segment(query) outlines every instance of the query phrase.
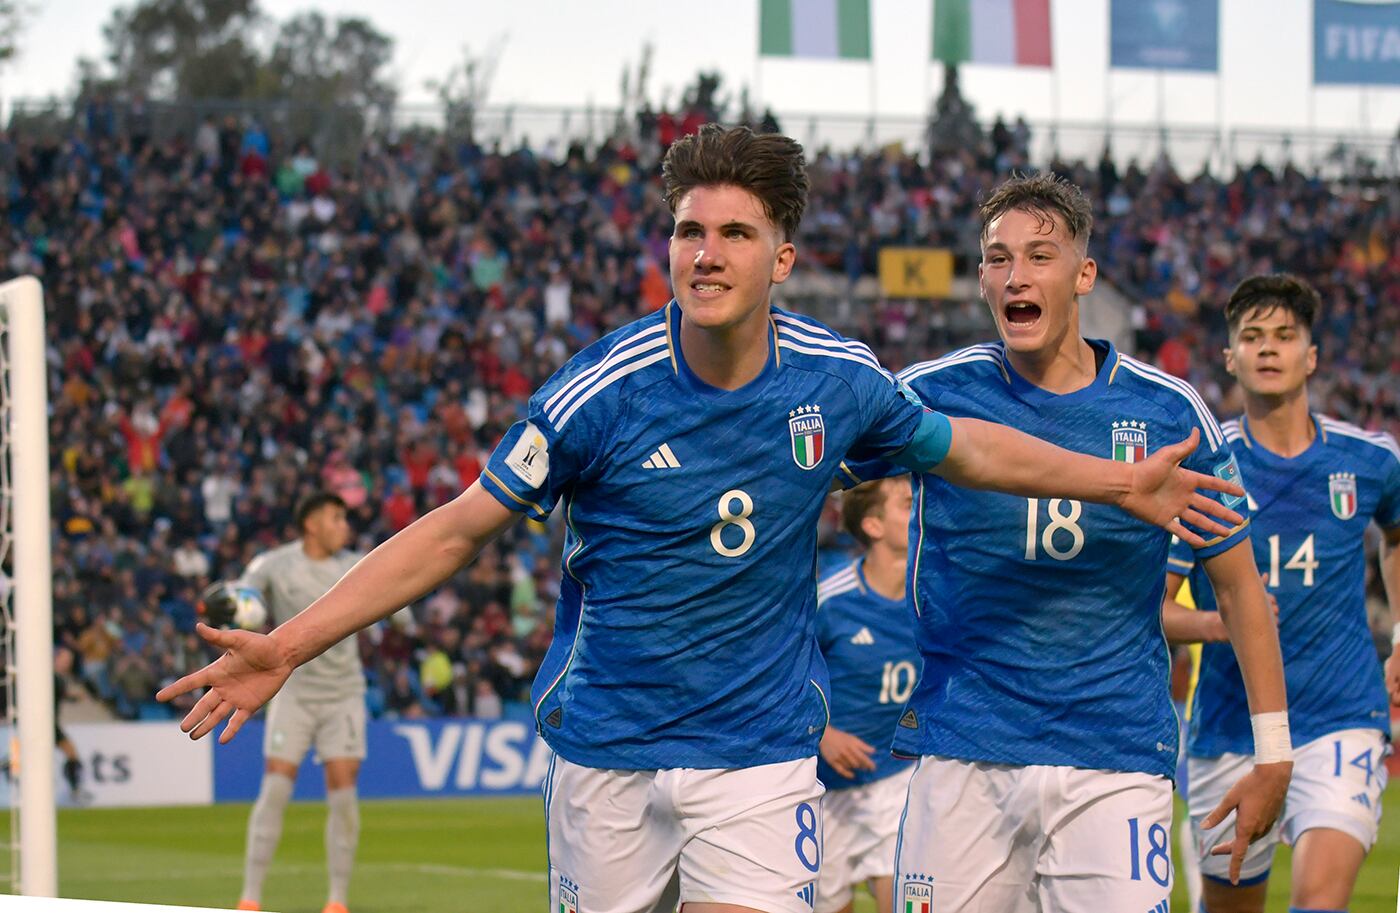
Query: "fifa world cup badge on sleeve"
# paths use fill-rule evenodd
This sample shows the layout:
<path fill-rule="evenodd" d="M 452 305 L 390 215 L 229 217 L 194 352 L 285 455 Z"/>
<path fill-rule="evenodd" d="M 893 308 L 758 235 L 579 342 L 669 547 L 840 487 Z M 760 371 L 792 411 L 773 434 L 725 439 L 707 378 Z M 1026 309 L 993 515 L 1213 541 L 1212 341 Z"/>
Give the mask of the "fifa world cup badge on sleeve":
<path fill-rule="evenodd" d="M 526 423 L 520 437 L 507 455 L 505 462 L 514 474 L 532 488 L 537 488 L 543 485 L 548 476 L 549 466 L 549 458 L 547 442 L 542 433 L 530 421 Z"/>
<path fill-rule="evenodd" d="M 1238 484 L 1242 484 L 1237 461 L 1232 453 L 1226 461 L 1214 467 L 1213 474 L 1222 480 Z M 1227 507 L 1232 509 L 1241 503 L 1245 498 L 1237 496 L 1222 494 L 1221 501 Z"/>
<path fill-rule="evenodd" d="M 912 874 L 903 875 L 904 883 L 901 904 L 899 908 L 899 913 L 932 913 L 932 877 L 928 876 Z"/>
<path fill-rule="evenodd" d="M 803 405 L 789 412 L 789 427 L 793 457 L 797 465 L 804 470 L 814 469 L 821 461 L 824 453 L 824 424 L 820 405 Z"/>
<path fill-rule="evenodd" d="M 1111 458 L 1116 461 L 1128 463 L 1139 463 L 1147 458 L 1147 432 L 1146 423 L 1132 420 L 1112 422 L 1111 445 Z"/>
<path fill-rule="evenodd" d="M 1349 520 L 1355 516 L 1357 509 L 1357 484 L 1355 474 L 1343 472 L 1329 474 L 1329 497 L 1332 511 L 1339 520 Z"/>

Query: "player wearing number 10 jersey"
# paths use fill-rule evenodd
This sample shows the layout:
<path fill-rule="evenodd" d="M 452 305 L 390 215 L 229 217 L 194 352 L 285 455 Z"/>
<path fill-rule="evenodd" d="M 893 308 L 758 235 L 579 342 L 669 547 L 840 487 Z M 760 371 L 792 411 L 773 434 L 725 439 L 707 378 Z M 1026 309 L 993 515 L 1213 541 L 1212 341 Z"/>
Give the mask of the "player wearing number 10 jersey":
<path fill-rule="evenodd" d="M 924 667 L 893 740 L 896 753 L 920 759 L 912 780 L 896 858 L 896 906 L 929 904 L 940 913 L 1037 910 L 1155 910 L 1171 893 L 1167 841 L 1179 731 L 1168 689 L 1168 653 L 1160 628 L 1162 580 L 1170 538 L 1164 531 L 1095 504 L 972 491 L 915 473 L 909 580 Z M 1230 479 L 1236 474 L 1225 437 L 1192 387 L 1079 332 L 1077 298 L 1091 289 L 1096 269 L 1086 250 L 1092 215 L 1079 189 L 1046 175 L 1004 183 L 984 206 L 981 284 L 1003 340 L 910 367 L 899 375 L 929 406 L 954 416 L 994 418 L 1070 449 L 1132 463 L 1195 429 L 1204 440 L 1187 465 Z M 1264 710 L 1283 711 L 1282 672 L 1264 592 L 1252 568 L 1246 522 L 1196 548 L 1216 576 L 1229 582 L 1242 654 L 1252 670 L 1251 697 Z M 1271 824 L 1287 780 L 1287 763 L 1273 765 L 1251 783 L 1241 813 L 1260 834 Z"/>
<path fill-rule="evenodd" d="M 1292 908 L 1346 910 L 1360 866 L 1377 837 L 1389 744 L 1389 701 L 1366 617 L 1364 532 L 1375 520 L 1390 544 L 1388 581 L 1391 612 L 1400 612 L 1400 494 L 1400 451 L 1394 438 L 1309 412 L 1307 381 L 1317 359 L 1310 332 L 1319 304 L 1317 293 L 1301 280 L 1284 275 L 1247 278 L 1233 293 L 1225 310 L 1231 336 L 1225 363 L 1244 391 L 1246 415 L 1223 426 L 1250 496 L 1255 560 L 1277 602 L 1292 735 L 1298 747 L 1295 771 L 1279 826 L 1248 852 L 1239 887 L 1226 883 L 1219 863 L 1207 855 L 1201 861 L 1207 910 L 1263 911 L 1272 856 L 1280 838 L 1293 846 Z M 1249 760 L 1250 726 L 1235 655 L 1229 644 L 1203 645 L 1189 733 L 1189 805 L 1196 825 Z M 1168 568 L 1168 594 L 1173 596 L 1187 576 L 1199 609 L 1216 610 L 1215 596 L 1189 550 L 1174 546 Z M 1204 855 L 1228 832 L 1228 825 L 1212 831 L 1196 826 L 1197 848 Z M 1174 607 L 1167 605 L 1166 626 L 1175 637 Z"/>
<path fill-rule="evenodd" d="M 526 413 L 504 436 L 478 483 L 371 552 L 320 600 L 269 636 L 200 630 L 226 653 L 220 660 L 161 691 L 162 698 L 209 685 L 181 726 L 198 738 L 231 715 L 225 739 L 311 655 L 445 581 L 522 514 L 543 518 L 559 503 L 568 529 L 554 639 L 533 688 L 537 727 L 556 752 L 544 784 L 552 909 L 613 913 L 683 909 L 688 913 L 809 913 L 820 863 L 820 795 L 814 754 L 827 718 L 825 673 L 814 638 L 816 519 L 843 459 L 880 457 L 973 486 L 1104 501 L 1189 536 L 1176 517 L 1212 525 L 1206 514 L 1239 521 L 1196 489 L 1235 487 L 1176 466 L 1193 447 L 1191 438 L 1136 467 L 1070 453 L 998 424 L 945 417 L 916 404 L 862 345 L 770 305 L 771 287 L 789 276 L 807 187 L 801 146 L 785 137 L 711 125 L 671 146 L 662 169 L 667 201 L 676 219 L 669 250 L 674 302 L 610 334 L 569 360 L 530 400 Z"/>
<path fill-rule="evenodd" d="M 911 486 L 903 476 L 868 482 L 845 493 L 841 502 L 842 526 L 865 548 L 862 556 L 824 578 L 818 588 L 817 639 L 831 678 L 831 720 L 821 741 L 818 774 L 828 791 L 824 799 L 824 856 L 818 886 L 815 913 L 851 913 L 854 885 L 865 884 L 876 901 L 877 913 L 891 913 L 895 838 L 912 765 L 889 754 L 889 742 L 917 677 L 919 658 L 905 592 Z"/>

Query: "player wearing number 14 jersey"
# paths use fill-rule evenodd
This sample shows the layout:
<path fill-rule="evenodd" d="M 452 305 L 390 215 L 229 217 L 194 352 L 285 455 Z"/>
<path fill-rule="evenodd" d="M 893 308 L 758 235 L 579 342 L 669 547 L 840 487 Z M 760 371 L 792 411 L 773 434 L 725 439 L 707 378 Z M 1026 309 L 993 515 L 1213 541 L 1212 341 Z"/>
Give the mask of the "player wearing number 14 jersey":
<path fill-rule="evenodd" d="M 1372 520 L 1381 527 L 1389 546 L 1387 581 L 1392 613 L 1400 612 L 1400 452 L 1394 438 L 1309 412 L 1307 382 L 1317 359 L 1310 332 L 1319 304 L 1317 293 L 1303 281 L 1287 275 L 1251 277 L 1240 284 L 1225 307 L 1231 339 L 1225 362 L 1243 390 L 1247 414 L 1223 427 L 1238 461 L 1252 509 L 1254 558 L 1277 602 L 1292 735 L 1298 747 L 1295 771 L 1279 826 L 1249 851 L 1238 887 L 1227 883 L 1218 861 L 1205 854 L 1201 866 L 1206 910 L 1263 911 L 1272 856 L 1280 838 L 1293 846 L 1292 908 L 1326 911 L 1345 910 L 1362 861 L 1377 839 L 1390 727 L 1386 689 L 1366 618 L 1364 532 Z M 1234 777 L 1249 764 L 1250 725 L 1234 651 L 1229 644 L 1205 644 L 1202 651 L 1189 735 L 1189 805 L 1202 855 L 1229 834 L 1228 824 L 1211 831 L 1198 825 Z M 1189 549 L 1174 547 L 1168 568 L 1168 594 L 1174 596 L 1185 576 L 1200 609 L 1215 610 L 1216 602 Z M 1168 604 L 1165 619 L 1169 635 L 1174 635 L 1174 607 Z"/>
<path fill-rule="evenodd" d="M 1168 653 L 1160 628 L 1162 579 L 1170 537 L 1161 529 L 1077 500 L 1015 497 L 954 487 L 933 476 L 915 474 L 909 579 L 924 667 L 894 736 L 895 752 L 920 759 L 911 783 L 896 859 L 895 907 L 949 912 L 1054 910 L 1069 913 L 1158 909 L 1171 893 L 1168 840 L 1179 730 L 1168 690 Z M 1202 472 L 1233 479 L 1236 471 L 1222 433 L 1198 394 L 1187 384 L 1079 333 L 1077 299 L 1092 288 L 1096 268 L 1086 252 L 1092 214 L 1078 189 L 1047 175 L 1005 183 L 983 206 L 981 287 L 1003 339 L 908 368 L 900 376 L 928 405 L 951 415 L 996 419 L 1068 448 L 1132 464 L 1195 429 L 1204 441 L 1187 463 Z M 1197 546 L 1196 553 L 1227 588 L 1237 612 L 1232 617 L 1253 703 L 1263 712 L 1285 709 L 1279 651 L 1262 586 L 1253 569 L 1246 522 Z M 1268 829 L 1289 778 L 1287 762 L 1260 765 L 1238 810 L 1252 837 Z"/>
<path fill-rule="evenodd" d="M 662 169 L 667 200 L 676 220 L 668 251 L 675 300 L 662 310 L 622 327 L 570 359 L 534 396 L 497 448 L 480 480 L 458 498 L 421 518 L 361 560 L 328 594 L 270 635 L 200 630 L 226 653 L 218 661 L 162 690 L 161 698 L 208 686 L 181 726 L 198 738 L 229 716 L 225 740 L 310 656 L 444 582 L 521 515 L 543 518 L 559 504 L 568 529 L 554 639 L 532 689 L 537 726 L 555 753 L 544 785 L 552 910 L 622 913 L 684 909 L 686 913 L 810 913 L 821 862 L 820 784 L 815 773 L 817 743 L 827 721 L 826 675 L 814 637 L 816 519 L 844 458 L 878 457 L 973 486 L 1098 500 L 1190 536 L 1176 518 L 1213 525 L 1206 515 L 1239 521 L 1194 488 L 1235 490 L 1233 485 L 1177 467 L 1195 443 L 1191 438 L 1134 467 L 1070 453 L 998 424 L 947 417 L 923 408 L 882 369 L 866 347 L 770 305 L 771 288 L 789 276 L 807 187 L 801 146 L 786 137 L 710 125 L 671 146 Z"/>

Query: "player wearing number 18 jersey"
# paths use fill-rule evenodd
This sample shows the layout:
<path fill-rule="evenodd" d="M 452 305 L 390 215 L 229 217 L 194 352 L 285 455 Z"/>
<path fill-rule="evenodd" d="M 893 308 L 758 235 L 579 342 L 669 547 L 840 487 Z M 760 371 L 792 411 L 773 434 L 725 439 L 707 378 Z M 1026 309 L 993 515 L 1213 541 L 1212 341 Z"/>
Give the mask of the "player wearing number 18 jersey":
<path fill-rule="evenodd" d="M 1233 486 L 1175 466 L 1195 444 L 1189 439 L 1137 467 L 1071 453 L 994 423 L 943 417 L 906 396 L 863 346 L 770 305 L 770 289 L 789 275 L 807 186 L 801 147 L 789 138 L 710 126 L 670 147 L 663 169 L 666 198 L 677 220 L 668 250 L 675 301 L 661 311 L 625 326 L 576 355 L 531 399 L 525 416 L 505 435 L 478 483 L 373 551 L 322 599 L 269 636 L 202 630 L 204 636 L 227 651 L 219 661 L 161 691 L 164 699 L 194 687 L 211 686 L 181 725 L 198 738 L 231 714 L 225 740 L 308 656 L 442 583 L 523 513 L 542 518 L 560 503 L 568 530 L 554 640 L 533 688 L 537 726 L 556 753 L 545 782 L 551 909 L 620 913 L 685 909 L 685 913 L 810 912 L 820 860 L 820 795 L 814 753 L 827 720 L 825 673 L 814 638 L 816 518 L 844 457 L 878 457 L 974 486 L 1102 501 L 1186 534 L 1177 519 L 1238 518 L 1195 490 Z"/>
<path fill-rule="evenodd" d="M 1362 861 L 1377 839 L 1389 744 L 1389 702 L 1366 617 L 1364 532 L 1374 520 L 1390 542 L 1390 608 L 1400 612 L 1400 449 L 1389 435 L 1371 432 L 1309 411 L 1306 383 L 1316 361 L 1310 330 L 1319 305 L 1316 291 L 1292 276 L 1258 276 L 1243 281 L 1225 305 L 1231 340 L 1225 362 L 1244 392 L 1246 415 L 1223 426 L 1252 502 L 1254 558 L 1277 602 L 1292 735 L 1298 747 L 1295 771 L 1279 826 L 1250 849 L 1237 888 L 1227 883 L 1217 859 L 1202 855 L 1205 905 L 1209 910 L 1263 911 L 1272 856 L 1280 838 L 1293 846 L 1293 908 L 1345 910 Z M 1189 803 L 1201 854 L 1229 835 L 1228 824 L 1211 831 L 1198 825 L 1249 759 L 1251 723 L 1241 690 L 1239 665 L 1229 643 L 1203 645 L 1189 733 Z M 1168 568 L 1168 595 L 1174 595 L 1187 576 L 1199 609 L 1216 610 L 1215 595 L 1189 550 L 1174 546 Z M 1173 606 L 1167 605 L 1168 634 L 1175 636 Z"/>
<path fill-rule="evenodd" d="M 1162 576 L 1170 538 L 1164 531 L 1095 504 L 971 491 L 915 473 L 909 580 L 924 668 L 893 740 L 896 753 L 921 758 L 912 779 L 896 860 L 896 905 L 928 903 L 940 913 L 1050 909 L 1060 911 L 1153 910 L 1171 890 L 1167 841 L 1179 731 L 1168 688 L 1168 653 L 1160 628 Z M 985 203 L 981 281 L 1003 340 L 910 367 L 899 375 L 927 404 L 950 415 L 997 419 L 1070 449 L 1132 463 L 1195 429 L 1204 442 L 1186 463 L 1204 473 L 1233 478 L 1234 464 L 1216 421 L 1192 387 L 1116 350 L 1111 344 L 1079 337 L 1077 299 L 1093 285 L 1094 265 L 1085 253 L 1091 216 L 1078 189 L 1047 176 L 1010 180 Z M 1250 693 L 1283 710 L 1282 671 L 1263 592 L 1249 557 L 1247 523 L 1199 545 L 1197 553 L 1231 580 L 1232 595 L 1254 627 L 1242 650 L 1257 673 Z M 1281 780 L 1245 812 L 1271 822 L 1287 779 L 1286 765 L 1277 765 Z"/>

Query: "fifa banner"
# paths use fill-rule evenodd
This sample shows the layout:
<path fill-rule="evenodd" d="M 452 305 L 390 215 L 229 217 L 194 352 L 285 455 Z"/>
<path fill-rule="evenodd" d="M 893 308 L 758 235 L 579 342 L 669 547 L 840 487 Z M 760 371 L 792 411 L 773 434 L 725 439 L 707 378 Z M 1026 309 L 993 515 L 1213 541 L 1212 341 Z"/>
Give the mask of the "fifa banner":
<path fill-rule="evenodd" d="M 366 798 L 512 795 L 538 792 L 548 767 L 550 751 L 529 723 L 516 720 L 431 719 L 427 720 L 371 720 L 367 729 L 367 753 L 358 781 L 359 796 Z M 213 750 L 214 801 L 251 801 L 257 797 L 264 765 L 262 753 L 264 722 L 260 717 L 247 722 L 234 740 Z M 303 762 L 296 781 L 294 799 L 323 799 L 325 794 L 324 776 L 310 755 Z"/>
<path fill-rule="evenodd" d="M 878 270 L 881 294 L 889 297 L 906 298 L 946 298 L 951 296 L 953 272 L 953 256 L 950 250 L 938 248 L 886 247 L 879 251 Z"/>
<path fill-rule="evenodd" d="M 1400 0 L 1314 0 L 1314 84 L 1355 84 L 1400 85 Z"/>
<path fill-rule="evenodd" d="M 214 800 L 212 738 L 194 742 L 173 722 L 117 722 L 68 724 L 62 729 L 77 751 L 83 765 L 82 797 L 73 798 L 61 773 L 65 755 L 55 750 L 55 796 L 60 807 L 77 804 L 100 807 L 135 806 L 208 805 Z M 23 771 L 13 771 L 8 762 L 0 766 L 0 777 L 23 776 Z M 0 727 L 0 745 L 11 746 L 9 728 Z M 8 806 L 13 801 L 12 790 L 3 789 L 3 803 Z"/>
<path fill-rule="evenodd" d="M 1110 8 L 1110 66 L 1116 68 L 1172 69 L 1211 72 L 1218 71 L 1219 47 L 1219 0 L 1154 0 L 1150 3 L 1139 0 L 1112 0 Z"/>

